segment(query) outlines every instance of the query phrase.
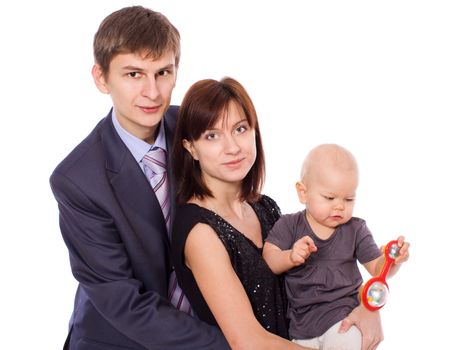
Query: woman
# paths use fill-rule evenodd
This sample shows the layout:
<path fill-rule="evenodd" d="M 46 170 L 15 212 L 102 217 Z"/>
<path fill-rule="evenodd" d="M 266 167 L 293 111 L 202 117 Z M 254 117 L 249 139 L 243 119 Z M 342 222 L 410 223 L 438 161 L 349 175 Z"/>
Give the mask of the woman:
<path fill-rule="evenodd" d="M 174 171 L 180 186 L 178 197 L 180 204 L 175 220 L 172 241 L 174 264 L 180 285 L 187 295 L 197 316 L 204 321 L 219 326 L 233 349 L 306 349 L 287 340 L 288 336 L 285 315 L 285 297 L 280 279 L 273 274 L 261 256 L 264 239 L 280 214 L 279 208 L 273 200 L 260 194 L 265 172 L 263 148 L 255 109 L 245 89 L 236 80 L 225 78 L 220 81 L 204 80 L 195 83 L 188 91 L 180 108 L 174 140 L 173 157 L 174 164 L 180 164 Z"/>

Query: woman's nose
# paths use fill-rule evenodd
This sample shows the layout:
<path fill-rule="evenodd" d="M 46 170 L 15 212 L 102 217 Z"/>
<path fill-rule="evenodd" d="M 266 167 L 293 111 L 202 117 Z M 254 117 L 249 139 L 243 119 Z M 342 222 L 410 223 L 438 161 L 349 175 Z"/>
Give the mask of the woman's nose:
<path fill-rule="evenodd" d="M 225 137 L 225 141 L 226 145 L 225 144 L 226 150 L 226 152 L 229 153 L 234 154 L 240 151 L 240 147 L 238 143 L 235 139 L 233 135 L 229 135 Z"/>

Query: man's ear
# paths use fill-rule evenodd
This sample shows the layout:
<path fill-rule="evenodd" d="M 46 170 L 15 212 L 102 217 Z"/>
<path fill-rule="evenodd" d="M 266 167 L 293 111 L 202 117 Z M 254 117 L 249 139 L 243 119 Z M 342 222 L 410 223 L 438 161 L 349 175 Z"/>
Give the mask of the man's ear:
<path fill-rule="evenodd" d="M 183 139 L 183 146 L 191 155 L 194 160 L 198 160 L 197 152 L 196 151 L 194 145 L 193 147 L 193 143 L 185 139 Z"/>
<path fill-rule="evenodd" d="M 307 198 L 307 190 L 306 185 L 301 181 L 297 181 L 295 187 L 296 185 L 296 189 L 298 196 L 299 199 L 302 204 L 306 204 Z"/>
<path fill-rule="evenodd" d="M 101 92 L 107 94 L 110 92 L 107 83 L 105 75 L 101 67 L 96 63 L 92 68 L 91 73 L 94 79 L 95 84 L 99 90 Z"/>

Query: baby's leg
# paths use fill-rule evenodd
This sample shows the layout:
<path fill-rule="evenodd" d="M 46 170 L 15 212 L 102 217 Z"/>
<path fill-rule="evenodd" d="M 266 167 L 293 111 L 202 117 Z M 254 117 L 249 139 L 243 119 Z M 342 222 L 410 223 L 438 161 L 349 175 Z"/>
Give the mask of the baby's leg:
<path fill-rule="evenodd" d="M 313 349 L 320 349 L 320 340 L 317 336 L 317 338 L 305 339 L 293 339 L 292 341 L 297 344 Z"/>
<path fill-rule="evenodd" d="M 324 350 L 360 350 L 362 342 L 362 336 L 358 328 L 353 325 L 347 332 L 343 333 L 338 332 L 341 322 L 341 321 L 334 325 L 324 333 L 322 337 L 321 337 L 323 341 L 321 349 Z"/>

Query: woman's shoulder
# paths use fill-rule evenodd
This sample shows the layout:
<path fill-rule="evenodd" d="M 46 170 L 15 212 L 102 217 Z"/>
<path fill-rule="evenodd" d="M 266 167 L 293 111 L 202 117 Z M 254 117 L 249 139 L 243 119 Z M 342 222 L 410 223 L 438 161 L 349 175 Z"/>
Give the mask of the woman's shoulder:
<path fill-rule="evenodd" d="M 198 205 L 193 203 L 188 203 L 177 206 L 177 207 L 173 224 L 171 238 L 171 247 L 175 265 L 182 265 L 184 260 L 184 248 L 188 237 L 194 228 L 199 224 L 204 222 L 204 209 Z"/>
<path fill-rule="evenodd" d="M 188 203 L 177 206 L 174 220 L 173 224 L 172 237 L 173 241 L 184 240 L 187 236 L 191 229 L 200 221 L 201 215 L 201 207 L 195 204 L 191 203 Z"/>
<path fill-rule="evenodd" d="M 175 222 L 187 220 L 192 219 L 198 216 L 200 212 L 200 208 L 198 205 L 191 203 L 186 203 L 177 206 L 175 214 Z"/>
<path fill-rule="evenodd" d="M 210 225 L 214 221 L 213 219 L 214 213 L 207 209 L 195 203 L 185 203 L 177 207 L 173 227 L 173 236 L 180 236 L 186 238 L 190 231 L 198 224 L 205 224 Z"/>
<path fill-rule="evenodd" d="M 262 193 L 258 201 L 257 202 L 259 205 L 271 211 L 274 211 L 280 214 L 281 216 L 281 211 L 276 201 L 267 195 L 263 194 Z"/>
<path fill-rule="evenodd" d="M 279 207 L 275 201 L 270 197 L 266 195 L 262 194 L 254 206 L 255 211 L 259 214 L 260 217 L 263 217 L 269 221 L 269 226 L 272 227 L 275 222 L 279 219 L 281 215 L 281 211 Z"/>

